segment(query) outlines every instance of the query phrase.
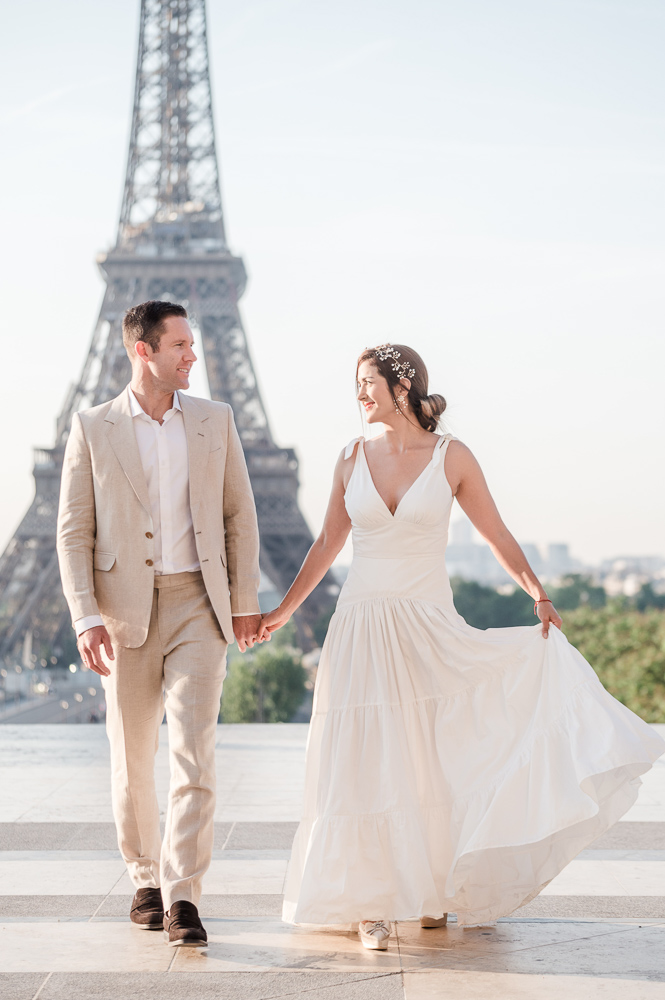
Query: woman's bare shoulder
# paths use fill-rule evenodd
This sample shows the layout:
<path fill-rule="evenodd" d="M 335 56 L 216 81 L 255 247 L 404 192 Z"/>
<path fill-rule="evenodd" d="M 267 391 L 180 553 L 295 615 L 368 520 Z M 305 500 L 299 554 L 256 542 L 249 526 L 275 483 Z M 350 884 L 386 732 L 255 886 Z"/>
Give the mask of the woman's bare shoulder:
<path fill-rule="evenodd" d="M 447 454 L 452 460 L 466 463 L 476 461 L 474 454 L 468 446 L 458 438 L 452 437 L 447 450 Z"/>
<path fill-rule="evenodd" d="M 470 448 L 463 442 L 454 437 L 449 443 L 445 459 L 446 474 L 455 496 L 462 482 L 474 477 L 474 473 L 481 471 L 478 462 Z"/>
<path fill-rule="evenodd" d="M 344 446 L 338 457 L 338 465 L 343 465 L 349 462 L 354 462 L 358 449 L 361 443 L 365 439 L 361 436 L 353 439 Z"/>
<path fill-rule="evenodd" d="M 359 448 L 364 439 L 362 436 L 356 438 L 351 441 L 341 450 L 336 461 L 334 477 L 336 483 L 341 484 L 345 490 L 352 473 Z"/>

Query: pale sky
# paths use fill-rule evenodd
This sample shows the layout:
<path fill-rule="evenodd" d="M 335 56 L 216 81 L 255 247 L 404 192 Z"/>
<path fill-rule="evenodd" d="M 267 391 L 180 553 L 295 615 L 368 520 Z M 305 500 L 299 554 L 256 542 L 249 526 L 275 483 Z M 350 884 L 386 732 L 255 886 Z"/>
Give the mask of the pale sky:
<path fill-rule="evenodd" d="M 665 554 L 663 444 L 665 161 L 665 5 L 659 0 L 337 0 L 335 4 L 302 0 L 208 0 L 210 52 L 225 217 L 231 248 L 243 256 L 251 281 L 240 305 L 276 441 L 296 448 L 301 462 L 301 505 L 314 532 L 320 527 L 336 455 L 361 429 L 353 388 L 356 355 L 365 347 L 388 341 L 409 343 L 422 354 L 430 370 L 430 388 L 449 399 L 446 426 L 477 454 L 507 524 L 521 542 L 569 542 L 574 556 L 593 561 L 621 554 Z M 8 540 L 33 496 L 31 446 L 52 444 L 55 415 L 83 364 L 104 289 L 93 256 L 114 242 L 124 175 L 131 108 L 139 0 L 33 0 L 7 8 L 0 75 L 2 267 L 2 345 L 8 376 L 4 386 L 3 485 L 0 498 L 0 546 Z"/>

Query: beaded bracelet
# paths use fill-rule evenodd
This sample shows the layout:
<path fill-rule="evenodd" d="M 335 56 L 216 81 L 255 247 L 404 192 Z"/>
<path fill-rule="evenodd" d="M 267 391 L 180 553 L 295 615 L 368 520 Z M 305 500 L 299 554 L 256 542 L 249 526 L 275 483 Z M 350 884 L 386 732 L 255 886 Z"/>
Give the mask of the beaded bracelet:
<path fill-rule="evenodd" d="M 538 616 L 537 615 L 537 607 L 539 603 L 552 603 L 551 599 L 545 598 L 547 599 L 542 599 L 535 601 L 534 606 L 534 615 Z"/>

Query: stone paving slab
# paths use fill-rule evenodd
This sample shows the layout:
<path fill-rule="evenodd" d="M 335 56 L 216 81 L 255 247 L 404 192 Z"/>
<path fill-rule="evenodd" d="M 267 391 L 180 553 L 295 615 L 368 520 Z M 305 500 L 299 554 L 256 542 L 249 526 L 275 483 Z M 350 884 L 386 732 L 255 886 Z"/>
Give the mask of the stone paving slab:
<path fill-rule="evenodd" d="M 659 1000 L 663 1000 L 663 988 L 661 983 L 604 977 L 595 979 L 587 976 L 551 975 L 445 971 L 441 972 L 409 973 L 403 975 L 404 1000 L 563 1000 Z"/>
<path fill-rule="evenodd" d="M 46 978 L 43 973 L 16 973 L 10 974 L 0 973 L 0 1000 L 33 1000 Z"/>
<path fill-rule="evenodd" d="M 268 823 L 262 822 L 235 822 L 224 849 L 233 850 L 248 850 L 274 848 L 291 850 L 298 824 L 294 822 L 274 822 Z"/>
<path fill-rule="evenodd" d="M 454 926 L 424 932 L 417 923 L 399 923 L 397 929 L 402 971 L 460 970 L 482 972 L 560 975 L 580 975 L 665 982 L 665 923 L 637 924 L 565 920 L 530 921 L 513 919 L 498 922 L 495 928 L 459 928 Z"/>
<path fill-rule="evenodd" d="M 515 912 L 521 919 L 542 918 L 610 918 L 665 919 L 665 897 L 661 896 L 541 896 Z"/>
<path fill-rule="evenodd" d="M 184 973 L 157 974 L 153 973 L 135 974 L 53 974 L 45 983 L 39 995 L 39 1000 L 150 1000 L 183 1000 L 190 997 L 200 1000 L 273 1000 L 303 996 L 308 1000 L 404 1000 L 401 975 L 340 975 L 336 973 L 314 972 L 299 972 L 261 975 L 243 974 L 224 974 L 203 976 Z M 25 993 L 26 1000 L 33 1000 L 34 994 Z M 6 1000 L 23 1000 L 19 997 L 8 996 Z"/>
<path fill-rule="evenodd" d="M 665 848 L 665 822 L 651 821 L 632 821 L 622 820 L 589 846 L 594 849 L 660 850 Z"/>
<path fill-rule="evenodd" d="M 54 822 L 2 822 L 0 826 L 0 851 L 43 850 L 112 850 L 117 851 L 117 835 L 114 823 Z M 290 850 L 298 824 L 294 822 L 218 822 L 214 824 L 214 850 L 262 850 L 267 849 Z"/>
<path fill-rule="evenodd" d="M 107 898 L 106 895 L 1 895 L 0 899 L 0 917 L 5 923 L 9 920 L 34 921 L 49 921 L 55 918 L 60 920 L 75 919 L 90 920 Z M 124 912 L 126 917 L 128 911 L 127 907 Z"/>

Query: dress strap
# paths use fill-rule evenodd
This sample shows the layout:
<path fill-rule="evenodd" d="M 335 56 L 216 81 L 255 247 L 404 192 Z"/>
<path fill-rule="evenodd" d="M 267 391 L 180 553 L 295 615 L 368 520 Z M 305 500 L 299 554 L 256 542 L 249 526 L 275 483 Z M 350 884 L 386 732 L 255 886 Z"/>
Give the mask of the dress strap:
<path fill-rule="evenodd" d="M 434 451 L 432 458 L 432 466 L 435 467 L 438 465 L 441 458 L 445 453 L 451 440 L 458 440 L 455 436 L 450 433 L 447 433 L 439 437 L 441 438 L 436 445 Z"/>
<path fill-rule="evenodd" d="M 346 446 L 344 454 L 344 458 L 346 459 L 350 458 L 353 453 L 355 446 L 360 442 L 364 441 L 364 436 L 359 436 L 354 439 Z"/>

